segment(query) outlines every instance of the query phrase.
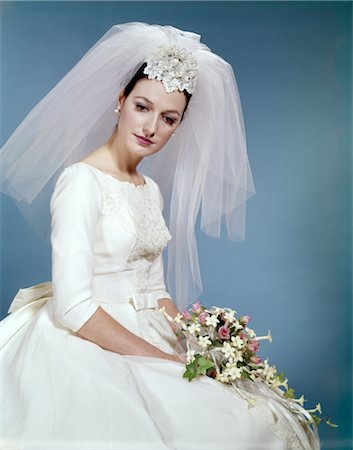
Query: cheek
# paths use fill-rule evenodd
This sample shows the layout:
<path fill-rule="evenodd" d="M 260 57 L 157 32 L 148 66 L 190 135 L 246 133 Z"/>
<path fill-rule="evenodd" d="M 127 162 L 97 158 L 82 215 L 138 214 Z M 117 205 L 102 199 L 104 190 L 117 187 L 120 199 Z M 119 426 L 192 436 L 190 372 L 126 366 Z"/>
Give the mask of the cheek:
<path fill-rule="evenodd" d="M 164 124 L 161 125 L 161 132 L 163 136 L 165 139 L 169 139 L 175 130 L 176 128 L 174 126 L 170 126 L 164 123 Z"/>
<path fill-rule="evenodd" d="M 165 146 L 172 138 L 173 140 L 172 136 L 172 133 L 174 132 L 170 132 L 164 136 L 163 141 L 163 146 Z"/>
<path fill-rule="evenodd" d="M 125 111 L 124 115 L 121 115 L 120 119 L 119 120 L 121 119 L 124 126 L 124 127 L 128 127 L 130 128 L 139 123 L 139 116 L 135 113 L 132 111 Z"/>
<path fill-rule="evenodd" d="M 173 132 L 173 131 L 168 130 L 164 130 L 161 135 L 161 141 L 162 139 L 163 143 L 165 143 L 170 139 Z"/>

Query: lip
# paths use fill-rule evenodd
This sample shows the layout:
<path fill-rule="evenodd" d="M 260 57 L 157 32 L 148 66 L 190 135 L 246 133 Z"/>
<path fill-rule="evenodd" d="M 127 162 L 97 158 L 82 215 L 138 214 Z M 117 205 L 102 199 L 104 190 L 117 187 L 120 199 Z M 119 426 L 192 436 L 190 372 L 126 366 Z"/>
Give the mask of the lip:
<path fill-rule="evenodd" d="M 135 135 L 135 138 L 136 136 L 138 142 L 143 145 L 151 145 L 153 142 L 138 135 Z"/>

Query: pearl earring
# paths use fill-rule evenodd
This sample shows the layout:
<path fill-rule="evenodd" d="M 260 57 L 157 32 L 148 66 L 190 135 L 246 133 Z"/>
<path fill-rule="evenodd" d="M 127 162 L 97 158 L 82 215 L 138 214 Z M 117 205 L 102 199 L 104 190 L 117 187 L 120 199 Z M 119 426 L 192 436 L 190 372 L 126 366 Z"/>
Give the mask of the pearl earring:
<path fill-rule="evenodd" d="M 119 104 L 118 106 L 115 110 L 115 112 L 116 114 L 120 112 L 120 108 L 121 108 Z"/>

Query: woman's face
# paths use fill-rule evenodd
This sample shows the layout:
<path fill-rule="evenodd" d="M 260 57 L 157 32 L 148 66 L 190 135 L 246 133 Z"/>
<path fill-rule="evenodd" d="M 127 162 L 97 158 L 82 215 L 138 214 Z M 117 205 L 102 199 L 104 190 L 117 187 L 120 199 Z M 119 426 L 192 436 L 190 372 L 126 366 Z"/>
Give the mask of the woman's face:
<path fill-rule="evenodd" d="M 143 79 L 138 80 L 130 94 L 126 97 L 121 93 L 119 96 L 119 102 L 121 106 L 119 117 L 118 130 L 118 140 L 125 146 L 126 150 L 138 156 L 143 157 L 153 154 L 159 151 L 167 142 L 180 123 L 183 112 L 186 105 L 186 98 L 183 92 L 175 91 L 171 93 L 167 93 L 161 81 L 154 79 Z M 150 143 L 138 138 L 138 136 L 147 139 Z"/>

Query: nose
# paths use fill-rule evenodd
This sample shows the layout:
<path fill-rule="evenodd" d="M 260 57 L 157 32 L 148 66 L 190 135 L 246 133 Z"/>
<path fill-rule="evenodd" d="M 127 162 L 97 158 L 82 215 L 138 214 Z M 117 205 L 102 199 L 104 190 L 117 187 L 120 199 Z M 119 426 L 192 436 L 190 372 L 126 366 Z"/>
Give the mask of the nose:
<path fill-rule="evenodd" d="M 150 114 L 148 118 L 147 117 L 143 128 L 144 134 L 147 138 L 151 138 L 156 134 L 158 121 L 158 115 L 156 115 Z"/>

